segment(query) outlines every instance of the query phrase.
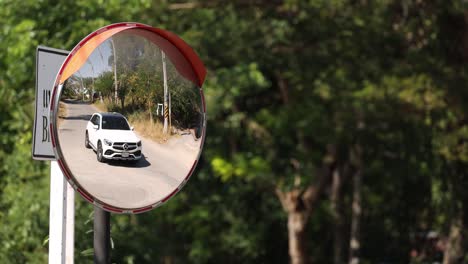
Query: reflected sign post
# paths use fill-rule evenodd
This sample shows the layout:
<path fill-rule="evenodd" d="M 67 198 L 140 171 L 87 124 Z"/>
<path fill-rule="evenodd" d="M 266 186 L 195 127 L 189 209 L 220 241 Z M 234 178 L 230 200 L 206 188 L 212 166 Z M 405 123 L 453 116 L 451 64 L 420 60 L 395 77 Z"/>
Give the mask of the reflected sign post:
<path fill-rule="evenodd" d="M 171 32 L 138 23 L 118 23 L 97 30 L 79 42 L 66 58 L 58 73 L 52 89 L 50 105 L 50 127 L 52 147 L 59 166 L 70 185 L 87 201 L 95 205 L 95 263 L 109 263 L 109 213 L 134 214 L 146 212 L 165 203 L 187 183 L 197 164 L 203 147 L 206 125 L 206 109 L 202 86 L 205 79 L 206 69 L 196 53 L 181 39 Z M 164 107 L 162 116 L 158 114 L 161 101 Z"/>

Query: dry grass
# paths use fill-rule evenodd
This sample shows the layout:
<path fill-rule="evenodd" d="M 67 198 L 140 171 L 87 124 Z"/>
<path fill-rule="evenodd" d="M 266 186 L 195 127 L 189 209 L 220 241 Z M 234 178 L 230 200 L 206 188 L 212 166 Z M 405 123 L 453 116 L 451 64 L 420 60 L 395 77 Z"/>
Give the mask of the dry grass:
<path fill-rule="evenodd" d="M 58 117 L 57 121 L 58 123 L 58 127 L 60 127 L 60 126 L 63 121 L 63 120 L 67 115 L 67 111 L 64 103 L 63 102 L 59 102 Z"/>
<path fill-rule="evenodd" d="M 130 123 L 138 133 L 144 137 L 159 143 L 162 144 L 168 141 L 170 138 L 179 136 L 171 133 L 167 134 L 163 134 L 163 124 L 157 121 L 155 122 L 150 122 L 148 117 L 147 119 L 144 115 L 139 115 L 135 114 L 128 117 Z"/>
<path fill-rule="evenodd" d="M 108 111 L 107 106 L 105 102 L 101 102 L 100 100 L 96 100 L 94 104 L 93 104 L 98 110 L 102 112 L 106 112 Z"/>
<path fill-rule="evenodd" d="M 136 132 L 142 136 L 146 138 L 162 144 L 168 141 L 170 138 L 179 136 L 172 133 L 168 134 L 163 134 L 163 125 L 160 121 L 155 121 L 151 122 L 149 117 L 147 113 L 137 112 L 139 113 L 134 113 L 126 116 L 131 126 L 133 126 Z M 102 103 L 99 99 L 93 104 L 99 111 L 103 112 L 107 112 L 109 111 L 107 106 L 111 103 L 105 99 Z"/>

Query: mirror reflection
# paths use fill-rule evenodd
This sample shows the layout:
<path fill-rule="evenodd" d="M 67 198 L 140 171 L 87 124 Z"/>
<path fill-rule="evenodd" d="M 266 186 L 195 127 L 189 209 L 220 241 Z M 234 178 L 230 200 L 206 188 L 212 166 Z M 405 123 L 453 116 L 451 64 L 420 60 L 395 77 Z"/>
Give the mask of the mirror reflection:
<path fill-rule="evenodd" d="M 79 185 L 101 202 L 119 208 L 138 208 L 154 204 L 169 195 L 185 180 L 200 152 L 204 125 L 204 116 L 201 93 L 199 87 L 181 75 L 177 67 L 159 46 L 143 35 L 128 30 L 117 33 L 99 44 L 80 67 L 64 81 L 60 95 L 57 119 L 58 139 L 64 160 Z"/>

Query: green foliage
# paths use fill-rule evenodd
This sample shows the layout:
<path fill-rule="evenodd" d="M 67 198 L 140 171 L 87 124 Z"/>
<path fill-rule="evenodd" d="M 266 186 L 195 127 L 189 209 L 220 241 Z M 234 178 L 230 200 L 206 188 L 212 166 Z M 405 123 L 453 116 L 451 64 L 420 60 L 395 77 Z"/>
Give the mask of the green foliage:
<path fill-rule="evenodd" d="M 286 216 L 273 192 L 276 186 L 284 190 L 316 183 L 316 169 L 321 167 L 330 146 L 336 146 L 338 162 L 355 162 L 349 153 L 357 143 L 363 148 L 363 206 L 361 254 L 363 263 L 411 263 L 410 250 L 421 245 L 413 237 L 430 230 L 447 237 L 451 220 L 467 209 L 468 128 L 466 124 L 468 94 L 462 86 L 468 81 L 466 43 L 465 6 L 459 1 L 356 1 L 338 0 L 222 3 L 200 1 L 184 4 L 167 1 L 134 0 L 130 1 L 0 1 L 0 156 L 0 259 L 12 263 L 44 263 L 47 259 L 48 207 L 48 165 L 30 159 L 34 88 L 34 51 L 38 44 L 69 50 L 82 38 L 99 27 L 118 21 L 137 21 L 168 29 L 180 35 L 198 52 L 209 70 L 204 88 L 208 110 L 208 125 L 205 149 L 199 167 L 187 186 L 167 204 L 149 213 L 134 216 L 112 215 L 113 263 L 284 263 L 288 261 Z M 120 97 L 127 103 L 148 112 L 154 111 L 154 101 L 162 101 L 162 94 L 152 93 L 147 84 L 162 85 L 154 73 L 160 53 L 142 61 L 135 76 L 128 72 L 129 65 L 119 65 Z M 318 263 L 331 263 L 332 248 L 330 203 L 325 194 L 309 222 L 307 231 L 308 251 Z M 77 197 L 76 210 L 76 262 L 92 262 L 92 206 Z M 189 113 L 196 97 L 191 90 L 174 88 L 172 96 L 187 99 L 173 105 L 177 112 Z M 114 77 L 112 73 L 104 73 L 93 85 L 104 97 L 113 98 Z M 351 202 L 351 183 L 345 182 L 343 192 L 345 211 L 345 239 L 348 233 Z M 170 75 L 170 87 L 186 85 Z M 194 117 L 178 116 L 183 124 Z M 428 256 L 422 261 L 431 262 L 442 260 Z M 114 103 L 109 110 L 118 110 L 120 106 Z"/>
<path fill-rule="evenodd" d="M 101 95 L 105 97 L 112 97 L 113 93 L 114 77 L 113 73 L 111 72 L 103 72 L 97 79 L 96 77 L 95 87 L 96 91 L 101 92 Z"/>
<path fill-rule="evenodd" d="M 238 155 L 234 156 L 231 161 L 224 160 L 220 157 L 214 157 L 211 162 L 211 165 L 215 174 L 220 176 L 222 182 L 226 182 L 231 181 L 233 177 L 241 177 L 248 181 L 254 180 L 258 181 L 262 178 L 267 178 L 271 173 L 270 168 L 268 163 L 265 159 L 260 156 L 254 156 L 250 153 L 251 154 Z"/>

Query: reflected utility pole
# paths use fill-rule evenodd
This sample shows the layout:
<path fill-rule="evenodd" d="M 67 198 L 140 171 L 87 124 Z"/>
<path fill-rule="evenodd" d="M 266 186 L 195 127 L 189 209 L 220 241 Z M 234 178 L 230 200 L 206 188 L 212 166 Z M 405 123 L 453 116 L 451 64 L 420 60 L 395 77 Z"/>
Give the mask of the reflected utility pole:
<path fill-rule="evenodd" d="M 171 102 L 172 104 L 171 94 L 169 90 L 168 91 L 168 105 L 169 111 L 167 112 L 169 112 L 168 116 L 169 124 L 169 131 L 172 131 L 172 121 L 171 123 L 172 117 L 172 113 L 171 111 L 172 107 Z"/>
<path fill-rule="evenodd" d="M 78 71 L 77 74 L 79 74 L 81 83 L 81 88 L 82 100 L 84 103 L 84 97 L 85 89 L 83 81 L 83 77 L 80 71 Z"/>
<path fill-rule="evenodd" d="M 116 104 L 117 104 L 118 96 L 118 92 L 117 75 L 117 66 L 116 62 L 117 62 L 116 52 L 115 45 L 112 37 L 110 40 L 112 47 L 113 52 L 114 68 L 114 76 L 115 90 L 114 99 Z"/>
<path fill-rule="evenodd" d="M 105 60 L 104 62 L 104 57 L 100 48 L 101 48 L 101 46 L 100 44 L 97 48 L 98 51 L 102 61 L 103 65 L 106 65 Z M 100 102 L 103 103 L 103 100 L 102 93 L 100 90 L 99 93 Z M 109 63 L 109 61 L 107 61 L 107 65 L 109 66 L 110 66 Z"/>
<path fill-rule="evenodd" d="M 95 76 L 96 76 L 93 65 L 89 60 L 85 61 L 91 66 L 92 74 L 94 76 L 91 76 L 92 80 L 92 88 L 90 96 L 90 100 L 92 104 L 94 102 L 94 98 L 95 82 Z"/>
<path fill-rule="evenodd" d="M 165 55 L 163 51 L 161 49 L 162 59 L 163 71 L 164 91 L 164 121 L 163 132 L 165 135 L 168 131 L 169 111 L 169 93 L 167 83 L 166 64 Z"/>

